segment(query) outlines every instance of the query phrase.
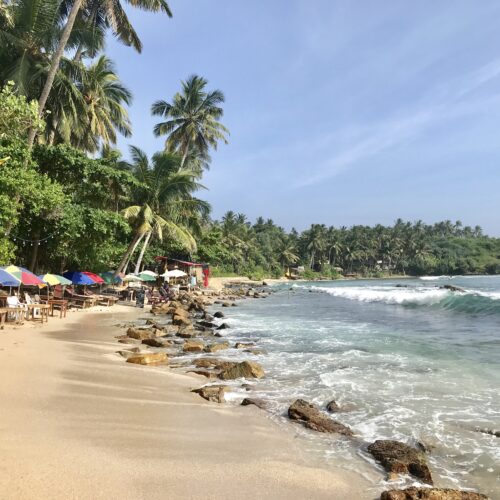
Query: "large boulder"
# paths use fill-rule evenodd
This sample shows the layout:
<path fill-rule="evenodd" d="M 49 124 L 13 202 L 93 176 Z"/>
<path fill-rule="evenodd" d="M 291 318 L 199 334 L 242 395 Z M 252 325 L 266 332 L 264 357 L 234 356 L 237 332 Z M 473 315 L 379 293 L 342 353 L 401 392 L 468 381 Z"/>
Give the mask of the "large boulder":
<path fill-rule="evenodd" d="M 330 433 L 335 433 L 347 436 L 352 436 L 353 434 L 350 428 L 330 418 L 326 415 L 316 406 L 298 398 L 288 409 L 288 415 L 290 419 L 298 421 L 308 428 L 319 432 Z"/>
<path fill-rule="evenodd" d="M 191 391 L 200 395 L 200 396 L 209 401 L 220 403 L 224 403 L 225 401 L 224 394 L 227 390 L 227 386 L 219 385 L 215 386 L 210 386 L 202 387 Z"/>
<path fill-rule="evenodd" d="M 127 330 L 127 336 L 134 339 L 141 340 L 151 338 L 153 332 L 149 329 L 139 329 L 131 327 Z"/>
<path fill-rule="evenodd" d="M 177 333 L 176 332 L 176 336 L 183 338 L 192 338 L 198 335 L 198 332 L 191 327 L 180 327 Z"/>
<path fill-rule="evenodd" d="M 164 363 L 168 362 L 168 358 L 166 353 L 162 352 L 156 352 L 154 353 L 144 353 L 136 354 L 127 358 L 127 362 L 130 363 L 145 365 L 150 365 Z"/>
<path fill-rule="evenodd" d="M 227 361 L 211 358 L 200 358 L 195 361 L 195 366 L 198 368 L 212 368 L 221 370 L 225 370 L 234 366 L 238 363 L 237 362 Z"/>
<path fill-rule="evenodd" d="M 382 464 L 382 465 L 390 475 L 411 475 L 428 484 L 433 484 L 431 473 L 424 453 L 406 444 L 392 440 L 378 440 L 368 446 L 368 450 L 376 460 Z"/>
<path fill-rule="evenodd" d="M 184 327 L 193 325 L 192 324 L 191 319 L 188 317 L 182 316 L 175 314 L 172 319 L 172 324 L 178 326 Z"/>
<path fill-rule="evenodd" d="M 243 361 L 245 362 L 237 363 L 231 367 L 222 371 L 219 377 L 224 380 L 234 379 L 241 378 L 262 378 L 264 375 L 264 371 L 260 364 L 253 362 L 247 361 Z"/>
<path fill-rule="evenodd" d="M 247 349 L 255 347 L 255 344 L 253 343 L 248 343 L 238 342 L 235 344 L 235 348 L 238 349 Z"/>
<path fill-rule="evenodd" d="M 205 352 L 209 352 L 211 353 L 230 348 L 229 347 L 229 342 L 224 342 L 220 343 L 217 343 L 209 345 L 205 347 Z"/>
<path fill-rule="evenodd" d="M 209 379 L 217 379 L 218 377 L 219 372 L 206 369 L 195 369 L 187 371 L 187 373 L 191 373 L 204 376 L 205 377 Z"/>
<path fill-rule="evenodd" d="M 341 412 L 341 409 L 334 399 L 326 404 L 326 410 L 331 413 Z"/>
<path fill-rule="evenodd" d="M 128 349 L 124 350 L 121 350 L 117 351 L 117 354 L 121 355 L 122 357 L 127 358 L 140 352 L 140 348 L 139 347 L 136 347 Z"/>
<path fill-rule="evenodd" d="M 402 490 L 392 490 L 386 491 L 381 494 L 380 500 L 487 500 L 488 497 L 483 494 L 460 490 L 433 488 L 420 488 L 412 487 Z"/>
<path fill-rule="evenodd" d="M 224 313 L 222 311 L 218 311 L 216 312 L 215 312 L 213 316 L 215 317 L 213 318 L 222 318 L 224 317 Z"/>
<path fill-rule="evenodd" d="M 184 343 L 183 350 L 185 352 L 201 352 L 203 351 L 205 346 L 203 342 L 199 340 L 188 340 Z"/>

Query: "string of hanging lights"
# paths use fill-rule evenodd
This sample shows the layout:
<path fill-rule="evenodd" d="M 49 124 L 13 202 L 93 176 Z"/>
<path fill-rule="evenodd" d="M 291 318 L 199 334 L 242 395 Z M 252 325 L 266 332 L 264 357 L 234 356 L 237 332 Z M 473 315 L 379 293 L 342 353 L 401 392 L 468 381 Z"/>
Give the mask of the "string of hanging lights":
<path fill-rule="evenodd" d="M 16 235 L 16 236 L 5 234 L 5 236 L 10 238 L 15 242 L 19 241 L 24 245 L 22 246 L 28 245 L 33 246 L 34 242 L 40 244 L 52 238 L 54 238 L 57 233 L 58 232 L 54 232 L 42 238 L 36 239 L 27 239 Z"/>

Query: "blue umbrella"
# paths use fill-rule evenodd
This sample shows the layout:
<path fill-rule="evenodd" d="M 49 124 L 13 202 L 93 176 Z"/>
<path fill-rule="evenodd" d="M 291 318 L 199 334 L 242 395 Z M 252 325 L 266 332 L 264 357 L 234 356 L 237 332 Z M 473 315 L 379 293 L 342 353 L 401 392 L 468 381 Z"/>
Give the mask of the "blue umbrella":
<path fill-rule="evenodd" d="M 67 272 L 63 274 L 64 277 L 70 280 L 73 284 L 78 285 L 94 285 L 95 281 L 90 278 L 90 277 L 83 273 L 74 271 L 75 272 Z"/>
<path fill-rule="evenodd" d="M 0 285 L 8 287 L 18 287 L 20 284 L 20 280 L 8 272 L 3 269 L 0 269 Z"/>

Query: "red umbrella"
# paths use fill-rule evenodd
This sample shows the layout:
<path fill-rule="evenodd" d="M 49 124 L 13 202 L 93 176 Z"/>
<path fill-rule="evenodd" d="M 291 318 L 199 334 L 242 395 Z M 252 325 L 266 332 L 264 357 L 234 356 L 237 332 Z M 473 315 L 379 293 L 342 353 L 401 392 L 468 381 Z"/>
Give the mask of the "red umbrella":
<path fill-rule="evenodd" d="M 105 283 L 104 279 L 95 273 L 84 271 L 81 273 L 87 276 L 97 284 L 101 284 Z"/>
<path fill-rule="evenodd" d="M 15 277 L 20 280 L 21 284 L 31 286 L 45 286 L 45 283 L 34 274 L 28 270 L 24 268 L 17 266 L 10 265 L 4 268 L 3 269 L 7 272 Z"/>

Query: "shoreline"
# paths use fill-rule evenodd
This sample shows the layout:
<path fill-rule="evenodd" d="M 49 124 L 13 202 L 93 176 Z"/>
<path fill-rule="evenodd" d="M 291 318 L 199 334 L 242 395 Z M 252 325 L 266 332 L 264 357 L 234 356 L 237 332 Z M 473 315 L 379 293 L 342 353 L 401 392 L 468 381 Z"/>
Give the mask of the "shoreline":
<path fill-rule="evenodd" d="M 179 373 L 163 367 L 143 367 L 126 363 L 115 351 L 128 347 L 118 343 L 114 336 L 124 332 L 116 323 L 137 320 L 145 311 L 123 306 L 116 306 L 110 310 L 82 312 L 61 322 L 55 321 L 38 328 L 19 327 L 0 331 L 0 392 L 3 402 L 0 412 L 1 429 L 0 488 L 8 498 L 108 498 L 111 494 L 126 498 L 216 498 L 268 496 L 278 498 L 373 498 L 373 486 L 356 473 L 340 469 L 328 469 L 296 440 L 293 429 L 285 430 L 256 408 L 236 407 L 207 402 L 189 390 L 204 384 L 199 376 Z"/>

